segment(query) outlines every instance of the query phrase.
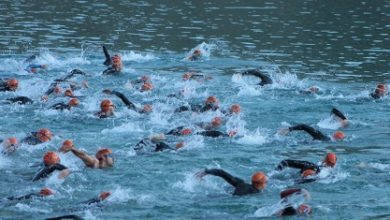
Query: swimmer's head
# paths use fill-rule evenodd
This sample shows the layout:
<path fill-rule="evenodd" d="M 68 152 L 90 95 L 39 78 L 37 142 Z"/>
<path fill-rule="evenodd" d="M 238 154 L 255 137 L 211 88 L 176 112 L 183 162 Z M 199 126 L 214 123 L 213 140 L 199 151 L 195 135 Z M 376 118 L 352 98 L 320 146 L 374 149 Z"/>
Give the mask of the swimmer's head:
<path fill-rule="evenodd" d="M 345 134 L 341 131 L 336 131 L 333 135 L 334 140 L 343 140 L 345 138 Z"/>
<path fill-rule="evenodd" d="M 182 78 L 184 79 L 182 80 L 188 80 L 192 77 L 192 73 L 188 72 L 184 74 L 183 74 Z"/>
<path fill-rule="evenodd" d="M 213 105 L 217 105 L 218 104 L 218 100 L 215 96 L 211 96 L 207 98 L 205 104 L 207 105 L 211 105 L 209 104 Z"/>
<path fill-rule="evenodd" d="M 64 93 L 65 96 L 69 97 L 73 97 L 74 95 L 72 90 L 70 89 L 66 89 Z"/>
<path fill-rule="evenodd" d="M 52 136 L 52 134 L 50 130 L 45 128 L 38 130 L 37 134 L 37 138 L 42 142 L 47 142 L 51 140 Z"/>
<path fill-rule="evenodd" d="M 103 99 L 105 100 L 102 100 L 100 104 L 101 110 L 101 111 L 105 113 L 112 112 L 113 112 L 115 107 L 111 100 L 107 99 Z"/>
<path fill-rule="evenodd" d="M 144 82 L 144 83 L 141 88 L 142 93 L 144 91 L 149 91 L 153 89 L 153 84 L 149 82 Z"/>
<path fill-rule="evenodd" d="M 256 172 L 256 173 L 252 175 L 252 180 L 251 178 L 252 185 L 256 188 L 260 190 L 265 188 L 267 182 L 267 178 L 263 172 Z"/>
<path fill-rule="evenodd" d="M 337 157 L 335 153 L 327 153 L 327 154 L 324 159 L 324 164 L 329 167 L 334 167 L 336 165 L 337 161 Z"/>
<path fill-rule="evenodd" d="M 151 81 L 150 77 L 145 75 L 143 76 L 141 76 L 141 81 L 143 82 L 147 82 Z"/>
<path fill-rule="evenodd" d="M 79 100 L 76 98 L 72 98 L 71 100 L 70 98 L 68 105 L 73 107 L 79 105 Z"/>
<path fill-rule="evenodd" d="M 301 204 L 297 209 L 298 214 L 301 215 L 308 215 L 310 214 L 312 210 L 310 206 L 305 204 Z"/>
<path fill-rule="evenodd" d="M 188 135 L 192 133 L 192 130 L 189 128 L 185 128 L 180 131 L 181 135 Z"/>
<path fill-rule="evenodd" d="M 313 170 L 310 169 L 306 170 L 303 172 L 302 172 L 301 176 L 305 178 L 311 176 L 315 175 L 317 173 Z"/>
<path fill-rule="evenodd" d="M 9 90 L 13 91 L 17 90 L 18 86 L 18 82 L 19 83 L 17 79 L 10 79 L 6 81 L 7 85 L 7 86 L 9 89 Z"/>
<path fill-rule="evenodd" d="M 222 123 L 222 119 L 219 117 L 214 117 L 211 122 L 212 127 L 215 128 L 219 127 Z"/>
<path fill-rule="evenodd" d="M 318 89 L 320 88 L 316 86 L 312 86 L 309 88 L 308 89 L 309 92 L 314 94 L 318 93 L 320 89 Z"/>
<path fill-rule="evenodd" d="M 119 55 L 115 55 L 111 58 L 113 65 L 121 65 L 122 61 L 121 63 L 121 57 Z"/>
<path fill-rule="evenodd" d="M 375 94 L 380 97 L 382 97 L 386 95 L 387 93 L 387 86 L 384 84 L 378 84 L 375 90 Z"/>
<path fill-rule="evenodd" d="M 57 163 L 60 163 L 60 158 L 55 152 L 51 151 L 50 151 L 46 153 L 45 152 L 43 159 L 43 161 L 46 167 L 47 166 L 53 165 Z"/>
<path fill-rule="evenodd" d="M 105 148 L 98 150 L 95 156 L 99 161 L 100 165 L 102 163 L 104 163 L 109 166 L 112 166 L 114 164 L 114 160 L 112 156 L 112 150 L 108 148 Z"/>
<path fill-rule="evenodd" d="M 54 193 L 51 189 L 47 188 L 44 188 L 40 190 L 39 194 L 42 196 L 47 196 L 55 194 Z"/>
<path fill-rule="evenodd" d="M 99 196 L 99 199 L 102 201 L 109 197 L 111 194 L 111 192 L 101 192 Z"/>
<path fill-rule="evenodd" d="M 61 87 L 57 86 L 54 88 L 55 95 L 56 94 L 61 94 L 62 90 Z"/>
<path fill-rule="evenodd" d="M 235 114 L 239 114 L 241 110 L 241 109 L 240 105 L 236 104 L 233 104 L 230 108 L 230 113 L 233 114 L 234 113 Z"/>
<path fill-rule="evenodd" d="M 13 137 L 6 139 L 3 143 L 3 147 L 5 152 L 7 153 L 11 153 L 15 151 L 16 151 L 16 150 L 19 146 L 18 140 L 14 137 Z"/>
<path fill-rule="evenodd" d="M 185 146 L 185 142 L 179 142 L 175 145 L 176 149 L 184 148 L 183 147 Z"/>

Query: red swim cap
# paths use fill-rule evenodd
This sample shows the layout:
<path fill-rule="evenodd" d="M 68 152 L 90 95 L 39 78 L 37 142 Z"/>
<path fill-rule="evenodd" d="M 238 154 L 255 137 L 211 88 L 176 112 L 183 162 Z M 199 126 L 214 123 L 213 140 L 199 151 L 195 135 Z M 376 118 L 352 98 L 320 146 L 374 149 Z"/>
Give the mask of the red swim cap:
<path fill-rule="evenodd" d="M 310 206 L 305 204 L 301 204 L 297 209 L 298 214 L 302 215 L 306 215 L 310 214 L 312 209 L 311 208 Z"/>
<path fill-rule="evenodd" d="M 344 133 L 340 131 L 336 131 L 333 135 L 333 138 L 336 140 L 341 140 L 345 138 L 345 134 Z"/>
<path fill-rule="evenodd" d="M 16 90 L 18 87 L 18 80 L 16 79 L 11 79 L 7 80 L 7 86 L 12 90 Z"/>
<path fill-rule="evenodd" d="M 263 172 L 256 172 L 256 173 L 252 175 L 252 183 L 253 185 L 258 184 L 263 184 L 267 182 L 267 178 Z"/>
<path fill-rule="evenodd" d="M 99 198 L 102 202 L 104 200 L 112 194 L 109 192 L 101 192 L 99 196 Z"/>
<path fill-rule="evenodd" d="M 104 148 L 99 150 L 98 150 L 95 156 L 96 156 L 97 159 L 99 159 L 106 155 L 111 154 L 112 152 L 112 150 L 108 148 Z"/>
<path fill-rule="evenodd" d="M 100 106 L 102 107 L 100 108 L 107 107 L 112 107 L 113 105 L 112 101 L 108 99 L 104 99 L 103 101 L 102 99 Z"/>
<path fill-rule="evenodd" d="M 214 117 L 211 122 L 211 123 L 213 127 L 217 127 L 221 125 L 222 121 L 223 120 L 219 117 Z"/>
<path fill-rule="evenodd" d="M 236 114 L 240 113 L 241 109 L 240 105 L 236 104 L 233 104 L 230 109 L 231 114 L 232 113 L 236 113 Z"/>
<path fill-rule="evenodd" d="M 326 158 L 325 156 L 324 162 L 327 166 L 334 167 L 336 165 L 337 159 L 336 155 L 333 153 L 327 153 Z"/>
<path fill-rule="evenodd" d="M 52 190 L 48 188 L 44 188 L 42 189 L 41 189 L 39 194 L 42 196 L 46 196 L 53 195 L 54 194 Z"/>
<path fill-rule="evenodd" d="M 50 151 L 46 153 L 45 154 L 43 158 L 43 161 L 46 166 L 53 165 L 60 162 L 60 158 L 59 157 L 55 152 L 51 151 Z"/>
<path fill-rule="evenodd" d="M 192 130 L 189 128 L 185 128 L 180 131 L 181 135 L 188 135 L 192 133 Z"/>
<path fill-rule="evenodd" d="M 70 104 L 68 105 L 73 107 L 78 105 L 79 104 L 79 100 L 77 98 L 73 98 L 71 99 L 70 99 L 68 104 Z"/>
<path fill-rule="evenodd" d="M 37 138 L 42 142 L 46 142 L 51 140 L 52 136 L 52 135 L 51 131 L 45 128 L 44 129 L 40 129 L 37 133 Z"/>
<path fill-rule="evenodd" d="M 311 176 L 316 174 L 317 173 L 313 170 L 309 169 L 307 170 L 306 170 L 303 172 L 302 172 L 301 176 L 304 177 L 306 177 Z"/>
<path fill-rule="evenodd" d="M 74 145 L 72 141 L 73 140 L 65 140 L 62 145 L 59 149 L 60 152 L 66 152 L 70 150 L 70 149 L 74 147 Z"/>

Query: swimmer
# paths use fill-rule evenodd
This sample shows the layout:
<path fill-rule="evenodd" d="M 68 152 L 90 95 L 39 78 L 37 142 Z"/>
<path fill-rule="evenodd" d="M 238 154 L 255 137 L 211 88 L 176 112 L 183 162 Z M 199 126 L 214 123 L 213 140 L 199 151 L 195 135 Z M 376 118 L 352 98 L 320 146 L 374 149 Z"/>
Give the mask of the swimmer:
<path fill-rule="evenodd" d="M 70 151 L 76 156 L 82 160 L 87 167 L 92 168 L 99 168 L 99 169 L 103 168 L 112 167 L 114 164 L 114 159 L 112 156 L 112 150 L 107 148 L 99 149 L 95 155 L 96 156 L 89 155 L 85 152 L 76 148 L 73 143 L 73 142 L 69 141 L 68 142 L 64 142 L 60 149 L 60 151 L 66 153 Z"/>
<path fill-rule="evenodd" d="M 31 145 L 35 145 L 47 142 L 51 140 L 53 135 L 52 135 L 51 131 L 45 128 L 43 129 L 41 129 L 36 132 L 31 132 L 31 135 L 28 136 L 24 138 L 21 142 L 24 143 Z"/>
<path fill-rule="evenodd" d="M 302 94 L 315 94 L 319 93 L 320 90 L 319 87 L 315 86 L 312 86 L 310 87 L 305 90 L 298 91 Z"/>
<path fill-rule="evenodd" d="M 193 80 L 197 80 L 198 82 L 213 79 L 212 77 L 203 75 L 201 74 L 199 74 L 191 72 L 186 72 L 188 73 L 184 73 L 182 77 L 184 81 Z"/>
<path fill-rule="evenodd" d="M 262 81 L 258 84 L 261 86 L 263 86 L 267 84 L 271 84 L 273 83 L 272 79 L 268 76 L 262 73 L 258 70 L 247 70 L 249 71 L 242 72 L 241 75 L 252 75 L 257 77 Z"/>
<path fill-rule="evenodd" d="M 7 155 L 15 152 L 19 146 L 18 140 L 14 137 L 10 137 L 12 138 L 7 138 L 6 140 L 2 141 L 2 149 L 1 151 L 3 155 Z"/>
<path fill-rule="evenodd" d="M 71 214 L 73 215 L 67 215 L 55 217 L 49 218 L 44 219 L 46 220 L 83 220 L 83 218 L 79 216 L 75 215 Z"/>
<path fill-rule="evenodd" d="M 280 162 L 276 168 L 276 170 L 280 171 L 286 168 L 287 167 L 297 169 L 299 168 L 302 179 L 297 182 L 302 183 L 312 182 L 316 180 L 311 177 L 313 177 L 321 171 L 321 168 L 332 168 L 336 165 L 337 161 L 337 159 L 336 154 L 332 153 L 327 153 L 323 161 L 318 165 L 311 162 L 298 160 L 284 160 Z"/>
<path fill-rule="evenodd" d="M 202 55 L 202 53 L 200 49 L 195 49 L 190 56 L 187 57 L 187 60 L 191 61 L 195 61 L 200 59 Z"/>
<path fill-rule="evenodd" d="M 103 75 L 115 75 L 119 74 L 122 70 L 123 69 L 123 65 L 121 59 L 122 58 L 118 55 L 115 55 L 111 57 L 109 53 L 108 52 L 107 48 L 103 45 L 102 47 L 106 59 L 104 63 L 104 65 L 109 66 L 106 70 L 103 71 Z"/>
<path fill-rule="evenodd" d="M 130 109 L 139 113 L 150 113 L 152 110 L 152 105 L 145 105 L 142 109 L 138 108 L 130 101 L 128 99 L 125 95 L 117 91 L 108 89 L 104 89 L 106 90 L 103 90 L 103 93 L 111 95 L 115 95 L 119 98 L 120 98 L 123 103 Z"/>
<path fill-rule="evenodd" d="M 100 118 L 104 118 L 113 117 L 114 115 L 114 110 L 116 107 L 112 102 L 112 101 L 108 99 L 103 99 L 100 105 L 101 110 L 98 112 L 94 114 L 96 116 Z"/>
<path fill-rule="evenodd" d="M 205 105 L 196 105 L 186 106 L 182 106 L 174 110 L 175 113 L 186 111 L 201 112 L 205 112 L 211 110 L 211 111 L 215 111 L 219 109 L 219 103 L 218 99 L 214 96 L 211 96 L 207 98 L 204 104 Z"/>
<path fill-rule="evenodd" d="M 284 135 L 287 134 L 292 131 L 298 130 L 302 130 L 312 136 L 313 140 L 327 141 L 334 140 L 341 140 L 345 138 L 345 134 L 344 133 L 340 131 L 336 131 L 332 136 L 332 138 L 329 137 L 320 132 L 320 131 L 313 128 L 308 125 L 304 124 L 298 124 L 298 125 L 286 128 L 284 128 L 278 131 L 278 134 Z"/>
<path fill-rule="evenodd" d="M 378 84 L 374 92 L 370 94 L 371 97 L 375 99 L 378 99 L 384 97 L 388 95 L 388 88 L 386 84 Z"/>
<path fill-rule="evenodd" d="M 337 118 L 337 121 L 339 121 L 342 127 L 346 127 L 348 124 L 349 123 L 348 120 L 342 112 L 335 108 L 332 108 L 331 113 L 336 120 Z"/>
<path fill-rule="evenodd" d="M 222 121 L 221 117 L 215 117 L 211 120 L 211 122 L 204 123 L 206 122 L 198 123 L 197 125 L 202 128 L 206 130 L 212 130 L 217 128 L 221 126 L 222 122 Z"/>
<path fill-rule="evenodd" d="M 183 147 L 184 147 L 185 143 L 184 142 L 180 142 L 175 145 L 175 147 L 172 147 L 163 141 L 167 140 L 164 134 L 156 134 L 154 135 L 150 136 L 152 137 L 145 138 L 140 141 L 134 146 L 134 150 L 138 152 L 139 152 L 142 150 L 146 150 L 146 148 L 150 148 L 154 150 L 151 150 L 155 152 L 160 152 L 166 150 L 177 150 Z"/>
<path fill-rule="evenodd" d="M 79 100 L 77 98 L 73 98 L 69 100 L 68 104 L 62 103 L 64 102 L 54 104 L 54 105 L 50 107 L 50 109 L 61 110 L 61 111 L 65 109 L 69 110 L 70 111 L 72 107 L 74 107 L 78 105 L 79 105 Z"/>
<path fill-rule="evenodd" d="M 44 65 L 32 63 L 33 64 L 29 64 L 25 69 L 28 73 L 37 73 L 39 69 L 46 69 L 47 67 L 47 65 Z"/>
<path fill-rule="evenodd" d="M 43 188 L 38 192 L 31 193 L 23 196 L 17 197 L 7 197 L 8 200 L 14 201 L 18 201 L 27 200 L 31 199 L 35 197 L 40 198 L 46 197 L 54 194 L 54 193 L 51 189 L 47 188 Z"/>
<path fill-rule="evenodd" d="M 146 82 L 151 82 L 151 78 L 149 76 L 143 75 L 145 76 L 142 76 L 135 80 L 131 81 L 131 84 L 142 84 Z"/>
<path fill-rule="evenodd" d="M 16 96 L 18 97 L 8 98 L 4 101 L 9 104 L 13 103 L 23 105 L 28 104 L 32 104 L 33 102 L 34 101 L 29 98 L 24 96 Z"/>
<path fill-rule="evenodd" d="M 101 192 L 98 197 L 90 199 L 90 200 L 83 202 L 84 204 L 91 205 L 99 203 L 103 201 L 108 198 L 111 194 L 111 192 Z"/>
<path fill-rule="evenodd" d="M 281 200 L 282 198 L 281 205 L 282 203 L 285 207 L 284 209 L 279 211 L 276 215 L 281 216 L 302 215 L 307 215 L 311 213 L 311 208 L 309 205 L 303 204 L 298 205 L 300 206 L 295 207 L 289 200 L 291 197 L 296 196 L 302 195 L 305 199 L 310 199 L 310 195 L 309 192 L 303 189 L 295 188 L 291 188 L 293 189 L 287 189 L 281 192 L 280 194 Z"/>
<path fill-rule="evenodd" d="M 11 79 L 6 79 L 0 80 L 0 90 L 1 92 L 8 91 L 16 91 L 18 89 L 18 85 L 19 83 L 17 79 L 13 78 Z"/>
<path fill-rule="evenodd" d="M 43 161 L 44 165 L 44 166 L 38 173 L 34 175 L 32 181 L 36 181 L 40 179 L 48 177 L 51 173 L 57 170 L 60 171 L 58 178 L 62 179 L 69 175 L 70 172 L 68 168 L 60 163 L 60 158 L 55 152 L 51 151 L 44 153 Z"/>
<path fill-rule="evenodd" d="M 264 173 L 260 172 L 256 172 L 252 177 L 252 181 L 251 184 L 246 183 L 241 179 L 233 176 L 225 171 L 221 169 L 206 169 L 203 171 L 201 171 L 195 174 L 196 177 L 200 179 L 205 176 L 208 175 L 212 175 L 217 176 L 222 178 L 236 189 L 235 190 L 232 195 L 236 195 L 239 196 L 251 194 L 258 193 L 266 187 L 267 179 L 267 178 Z"/>
<path fill-rule="evenodd" d="M 182 136 L 189 135 L 193 133 L 192 129 L 184 127 L 185 126 L 180 126 L 178 127 L 173 129 L 166 133 L 166 135 Z"/>

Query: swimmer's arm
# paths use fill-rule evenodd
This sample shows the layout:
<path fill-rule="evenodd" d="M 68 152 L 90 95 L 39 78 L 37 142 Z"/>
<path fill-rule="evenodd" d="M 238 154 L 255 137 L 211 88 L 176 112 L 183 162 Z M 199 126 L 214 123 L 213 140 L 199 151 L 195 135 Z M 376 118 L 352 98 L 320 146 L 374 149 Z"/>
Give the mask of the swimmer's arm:
<path fill-rule="evenodd" d="M 208 131 L 197 132 L 196 134 L 209 137 L 215 137 L 226 136 L 230 136 L 227 134 L 223 133 L 219 131 L 211 130 L 206 130 Z"/>
<path fill-rule="evenodd" d="M 331 112 L 331 114 L 333 114 L 342 119 L 342 120 L 346 120 L 347 119 L 342 112 L 341 113 L 338 109 L 334 108 L 333 108 Z"/>
<path fill-rule="evenodd" d="M 47 96 L 53 93 L 55 89 L 56 85 L 57 87 L 58 82 L 54 82 L 50 84 L 49 89 L 43 94 Z"/>
<path fill-rule="evenodd" d="M 302 130 L 306 132 L 314 138 L 312 139 L 321 140 L 329 140 L 329 138 L 321 133 L 321 132 L 305 124 L 301 124 L 291 127 L 289 127 L 289 131 L 298 130 Z"/>
<path fill-rule="evenodd" d="M 95 165 L 95 163 L 97 159 L 92 156 L 89 155 L 83 151 L 80 150 L 75 148 L 72 148 L 71 151 L 74 155 L 78 157 L 83 161 L 86 166 L 90 167 L 94 167 Z"/>
<path fill-rule="evenodd" d="M 129 109 L 136 110 L 136 106 L 130 101 L 128 99 L 125 95 L 121 93 L 114 90 L 113 89 L 112 94 L 113 94 L 117 96 L 117 97 L 121 99 L 121 100 Z"/>
<path fill-rule="evenodd" d="M 208 174 L 220 177 L 222 178 L 231 185 L 235 187 L 236 187 L 241 183 L 244 181 L 240 179 L 233 176 L 225 171 L 221 169 L 207 169 L 204 171 L 206 175 L 207 174 Z"/>
<path fill-rule="evenodd" d="M 315 171 L 319 170 L 318 166 L 315 164 L 307 161 L 293 160 L 284 160 L 280 162 L 276 169 L 278 170 L 282 170 L 287 167 L 299 169 L 302 171 L 309 169 L 315 170 Z"/>
<path fill-rule="evenodd" d="M 156 144 L 156 147 L 154 151 L 157 152 L 162 151 L 166 149 L 175 150 L 175 149 L 171 147 L 167 144 L 163 142 Z"/>
<path fill-rule="evenodd" d="M 62 79 L 62 81 L 65 81 L 71 78 L 75 75 L 77 74 L 82 75 L 87 75 L 86 73 L 78 69 L 73 69 L 69 74 Z"/>
<path fill-rule="evenodd" d="M 104 45 L 102 46 L 103 50 L 106 60 L 104 61 L 104 65 L 108 66 L 112 64 L 111 61 L 111 57 L 106 47 Z"/>

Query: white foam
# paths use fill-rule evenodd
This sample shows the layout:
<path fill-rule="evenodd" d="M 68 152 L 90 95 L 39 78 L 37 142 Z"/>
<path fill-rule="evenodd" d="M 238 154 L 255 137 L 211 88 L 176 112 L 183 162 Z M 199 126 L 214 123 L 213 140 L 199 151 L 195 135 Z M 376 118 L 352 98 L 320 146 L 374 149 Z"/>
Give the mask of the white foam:
<path fill-rule="evenodd" d="M 18 203 L 14 206 L 17 208 L 22 211 L 31 212 L 37 213 L 35 212 L 44 213 L 50 213 L 51 211 L 52 210 L 45 209 L 41 209 L 34 207 L 30 207 L 29 205 L 20 203 Z"/>
<path fill-rule="evenodd" d="M 122 55 L 122 60 L 125 61 L 131 61 L 142 62 L 146 61 L 155 60 L 159 58 L 153 55 L 149 54 L 142 55 L 144 54 L 137 53 L 133 51 L 129 51 L 131 52 L 127 52 Z"/>
<path fill-rule="evenodd" d="M 267 139 L 265 135 L 263 135 L 260 131 L 258 127 L 254 132 L 250 132 L 246 134 L 244 134 L 244 136 L 234 141 L 237 143 L 249 145 L 261 145 L 267 142 Z"/>
<path fill-rule="evenodd" d="M 341 127 L 341 123 L 336 120 L 335 119 L 335 118 L 331 116 L 329 117 L 324 119 L 317 123 L 317 124 L 320 128 L 329 129 L 335 130 Z"/>
<path fill-rule="evenodd" d="M 103 129 L 101 132 L 102 134 L 119 133 L 125 133 L 132 132 L 130 133 L 139 132 L 143 132 L 143 129 L 138 126 L 138 125 L 133 122 L 129 122 L 124 124 L 123 124 L 119 126 L 112 128 Z"/>

